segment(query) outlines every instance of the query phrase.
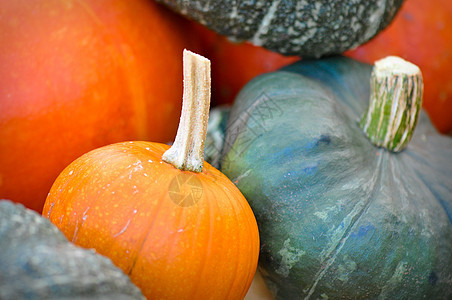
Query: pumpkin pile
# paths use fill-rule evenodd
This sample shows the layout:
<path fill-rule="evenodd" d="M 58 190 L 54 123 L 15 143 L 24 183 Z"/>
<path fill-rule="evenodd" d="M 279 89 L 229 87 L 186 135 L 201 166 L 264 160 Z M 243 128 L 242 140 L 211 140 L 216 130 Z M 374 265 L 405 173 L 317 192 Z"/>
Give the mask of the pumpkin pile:
<path fill-rule="evenodd" d="M 342 1 L 312 0 L 305 1 L 101 0 L 4 1 L 0 5 L 0 64 L 0 197 L 26 206 L 0 200 L 0 298 L 67 299 L 247 299 L 452 299 L 452 139 L 440 133 L 452 131 L 449 92 L 452 36 L 449 26 L 452 14 L 444 0 L 435 0 L 420 4 L 420 0 Z M 406 34 L 427 26 L 427 34 Z"/>

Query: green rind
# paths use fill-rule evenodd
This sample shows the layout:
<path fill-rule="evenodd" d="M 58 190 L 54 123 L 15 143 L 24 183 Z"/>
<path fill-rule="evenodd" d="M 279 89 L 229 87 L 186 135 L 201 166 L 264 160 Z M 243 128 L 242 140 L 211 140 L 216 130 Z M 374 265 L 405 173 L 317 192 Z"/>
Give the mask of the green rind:
<path fill-rule="evenodd" d="M 118 268 L 107 258 L 91 250 L 83 249 L 72 244 L 66 238 L 52 223 L 35 212 L 6 200 L 0 200 L 0 299 L 5 300 L 28 299 L 82 299 L 97 300 L 122 299 L 126 300 L 145 299 L 139 289 L 131 282 L 129 277 Z"/>
<path fill-rule="evenodd" d="M 260 266 L 268 284 L 277 299 L 438 299 L 450 299 L 452 295 L 452 173 L 452 140 L 438 135 L 425 114 L 421 114 L 418 127 L 407 150 L 397 154 L 373 146 L 360 129 L 358 122 L 367 107 L 369 91 L 370 66 L 340 57 L 316 61 L 306 61 L 295 64 L 281 71 L 264 75 L 255 79 L 244 88 L 235 101 L 229 120 L 221 169 L 239 188 L 250 203 L 258 222 L 261 240 Z"/>
<path fill-rule="evenodd" d="M 339 1 L 321 0 L 299 1 L 264 0 L 248 1 L 224 0 L 215 1 L 201 0 L 158 0 L 177 12 L 182 14 L 205 25 L 209 28 L 236 41 L 249 41 L 254 44 L 285 55 L 300 55 L 304 57 L 317 57 L 340 53 L 364 43 L 372 38 L 389 24 L 402 4 L 404 0 L 387 0 L 369 1 L 365 0 L 353 1 Z"/>

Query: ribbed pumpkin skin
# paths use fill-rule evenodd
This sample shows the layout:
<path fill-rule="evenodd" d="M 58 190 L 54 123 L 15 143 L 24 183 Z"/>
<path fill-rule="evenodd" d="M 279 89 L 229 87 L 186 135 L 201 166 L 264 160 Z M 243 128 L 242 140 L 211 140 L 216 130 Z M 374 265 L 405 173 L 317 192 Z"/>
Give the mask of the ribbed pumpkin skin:
<path fill-rule="evenodd" d="M 148 299 L 243 299 L 251 283 L 257 264 L 259 241 L 257 225 L 253 214 L 247 202 L 234 185 L 221 173 L 205 162 L 202 174 L 182 171 L 160 160 L 162 155 L 169 147 L 163 144 L 144 142 L 127 142 L 108 146 L 89 152 L 75 161 L 62 172 L 52 187 L 42 214 L 49 218 L 75 244 L 88 248 L 94 248 L 100 253 L 107 256 L 128 275 Z M 176 205 L 178 191 L 191 192 L 193 197 Z"/>
<path fill-rule="evenodd" d="M 403 0 L 357 1 L 334 1 L 326 0 L 296 1 L 267 0 L 247 1 L 222 0 L 218 1 L 198 0 L 156 0 L 167 5 L 174 10 L 187 16 L 205 25 L 209 28 L 236 41 L 249 41 L 254 44 L 285 55 L 300 55 L 304 57 L 318 57 L 330 54 L 337 54 L 366 42 L 388 25 L 403 2 Z"/>
<path fill-rule="evenodd" d="M 294 64 L 281 71 L 257 77 L 242 90 L 235 102 L 229 119 L 221 169 L 238 187 L 250 203 L 258 222 L 261 240 L 260 265 L 264 271 L 268 285 L 278 299 L 371 299 L 379 297 L 386 299 L 452 299 L 452 139 L 439 135 L 431 124 L 426 114 L 422 113 L 412 140 L 403 152 L 396 154 L 371 145 L 357 123 L 368 106 L 370 66 L 342 57 L 335 57 L 317 61 L 306 61 Z"/>

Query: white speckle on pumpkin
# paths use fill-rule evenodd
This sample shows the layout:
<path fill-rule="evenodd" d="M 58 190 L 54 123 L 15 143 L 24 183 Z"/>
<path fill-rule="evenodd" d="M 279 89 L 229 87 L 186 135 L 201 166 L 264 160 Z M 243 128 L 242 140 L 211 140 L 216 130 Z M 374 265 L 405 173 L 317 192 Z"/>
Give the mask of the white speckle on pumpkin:
<path fill-rule="evenodd" d="M 138 190 L 136 185 L 133 186 L 134 192 L 133 190 L 133 195 L 137 194 L 139 191 L 140 190 Z"/>
<path fill-rule="evenodd" d="M 116 237 L 124 233 L 127 229 L 131 221 L 130 219 L 129 219 L 126 224 L 118 233 L 113 236 L 114 237 Z"/>
<path fill-rule="evenodd" d="M 73 174 L 73 170 L 72 169 L 69 173 L 69 175 L 72 175 Z"/>
<path fill-rule="evenodd" d="M 281 257 L 281 262 L 279 268 L 275 272 L 285 277 L 289 275 L 290 270 L 301 258 L 306 252 L 304 250 L 295 248 L 295 247 L 290 246 L 290 238 L 289 238 L 284 241 L 284 243 L 283 248 L 277 253 L 282 256 Z"/>

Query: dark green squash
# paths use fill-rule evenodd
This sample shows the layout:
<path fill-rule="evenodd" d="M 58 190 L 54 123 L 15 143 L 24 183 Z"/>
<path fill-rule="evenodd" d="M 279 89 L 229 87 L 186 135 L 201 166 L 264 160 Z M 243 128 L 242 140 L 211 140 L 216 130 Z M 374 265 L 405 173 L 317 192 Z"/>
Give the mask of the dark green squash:
<path fill-rule="evenodd" d="M 197 0 L 157 0 L 164 3 L 172 9 L 197 21 L 220 34 L 226 36 L 235 41 L 248 41 L 256 45 L 287 55 L 300 55 L 304 57 L 318 57 L 330 54 L 337 54 L 357 46 L 371 39 L 389 24 L 404 0 L 391 0 L 369 1 L 365 0 L 351 1 L 339 1 L 321 0 L 299 1 L 264 0 L 248 1 L 222 0 L 217 1 Z"/>
<path fill-rule="evenodd" d="M 105 300 L 116 299 L 145 299 L 140 291 L 120 269 L 114 266 L 109 259 L 98 254 L 93 250 L 83 249 L 72 244 L 64 236 L 50 221 L 42 217 L 34 211 L 25 208 L 21 205 L 5 200 L 0 200 L 0 299 L 4 300 L 31 299 L 101 299 Z"/>
<path fill-rule="evenodd" d="M 239 188 L 250 203 L 258 222 L 261 240 L 260 267 L 268 285 L 278 299 L 452 299 L 452 139 L 437 133 L 425 113 L 421 112 L 412 139 L 404 150 L 387 143 L 394 151 L 375 146 L 366 136 L 379 136 L 375 126 L 366 126 L 366 135 L 361 128 L 366 122 L 365 112 L 369 106 L 371 66 L 343 57 L 332 57 L 327 59 L 298 62 L 279 71 L 260 76 L 248 83 L 235 100 L 228 122 L 221 169 Z M 382 90 L 388 99 L 397 94 L 393 88 L 380 88 L 381 82 L 395 82 L 404 85 L 397 91 L 412 96 L 406 106 L 416 108 L 412 114 L 401 111 L 401 123 L 415 127 L 422 91 L 421 77 L 400 76 L 396 79 L 373 77 L 372 105 L 379 103 L 377 92 Z M 380 129 L 391 122 L 390 103 L 382 108 L 387 111 L 381 119 Z M 399 137 L 404 134 L 396 133 L 396 144 L 403 144 Z M 380 116 L 376 111 L 371 117 L 380 120 Z M 403 122 L 411 117 L 413 122 Z"/>

